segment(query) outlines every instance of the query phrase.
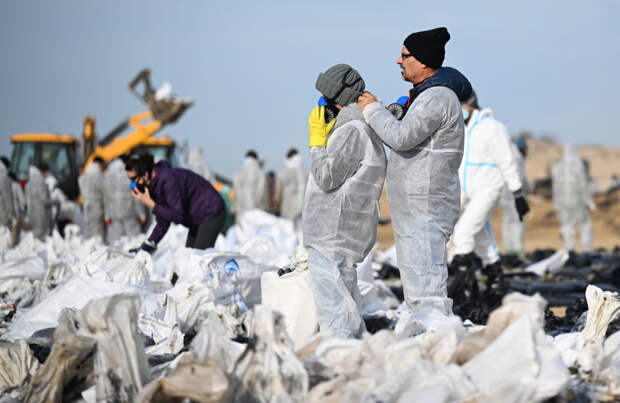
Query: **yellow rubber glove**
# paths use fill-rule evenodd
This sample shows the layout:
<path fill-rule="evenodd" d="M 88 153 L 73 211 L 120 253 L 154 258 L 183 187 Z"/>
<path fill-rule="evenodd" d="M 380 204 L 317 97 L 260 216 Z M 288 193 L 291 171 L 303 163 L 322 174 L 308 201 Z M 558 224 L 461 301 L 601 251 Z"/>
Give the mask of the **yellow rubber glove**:
<path fill-rule="evenodd" d="M 325 123 L 325 117 L 324 119 L 325 110 L 324 106 L 319 107 L 317 104 L 312 111 L 309 117 L 309 130 L 310 134 L 309 147 L 319 146 L 324 147 L 326 146 L 328 133 L 329 133 L 336 122 L 335 118 L 330 123 Z"/>

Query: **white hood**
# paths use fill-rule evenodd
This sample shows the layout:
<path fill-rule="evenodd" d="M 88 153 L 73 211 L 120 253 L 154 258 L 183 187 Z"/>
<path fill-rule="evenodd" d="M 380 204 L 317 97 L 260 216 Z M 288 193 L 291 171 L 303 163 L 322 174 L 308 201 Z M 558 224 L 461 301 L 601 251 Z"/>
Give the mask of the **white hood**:
<path fill-rule="evenodd" d="M 117 158 L 110 162 L 108 166 L 107 171 L 114 172 L 120 172 L 124 171 L 124 167 L 125 165 L 121 159 Z"/>
<path fill-rule="evenodd" d="M 30 166 L 29 169 L 29 177 L 30 179 L 37 178 L 42 178 L 43 176 L 41 172 L 38 168 L 34 166 Z"/>
<path fill-rule="evenodd" d="M 302 165 L 302 160 L 300 154 L 295 154 L 289 158 L 285 159 L 285 166 L 288 168 L 294 168 L 298 167 Z"/>
<path fill-rule="evenodd" d="M 85 174 L 94 175 L 100 175 L 101 173 L 101 169 L 98 163 L 93 162 L 86 168 L 85 173 Z"/>

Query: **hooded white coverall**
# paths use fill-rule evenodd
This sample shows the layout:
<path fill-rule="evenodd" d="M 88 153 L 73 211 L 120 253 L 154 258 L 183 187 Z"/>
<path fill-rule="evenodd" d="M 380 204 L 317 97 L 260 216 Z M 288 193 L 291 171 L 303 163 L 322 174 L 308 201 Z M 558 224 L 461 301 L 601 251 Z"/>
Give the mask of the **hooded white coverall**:
<path fill-rule="evenodd" d="M 446 245 L 458 216 L 460 205 L 460 187 L 457 170 L 461 162 L 463 147 L 463 116 L 457 94 L 447 87 L 439 86 L 424 90 L 414 101 L 401 121 L 396 120 L 381 102 L 370 103 L 363 111 L 365 119 L 385 144 L 391 148 L 387 170 L 387 189 L 399 269 L 406 303 L 414 313 L 423 308 L 435 308 L 446 314 L 452 313 L 452 301 L 447 296 L 447 260 Z"/>
<path fill-rule="evenodd" d="M 193 149 L 189 154 L 187 166 L 187 169 L 191 170 L 196 173 L 202 176 L 213 185 L 215 185 L 215 176 L 211 170 L 207 166 L 202 148 L 198 147 Z"/>
<path fill-rule="evenodd" d="M 308 172 L 303 165 L 303 161 L 298 153 L 285 160 L 285 168 L 278 177 L 276 194 L 280 195 L 280 215 L 285 218 L 293 220 L 298 220 L 301 216 L 304 199 L 304 195 L 308 180 Z"/>
<path fill-rule="evenodd" d="M 499 252 L 494 239 L 494 234 L 490 219 L 493 212 L 500 200 L 505 182 L 510 192 L 518 191 L 522 186 L 516 162 L 511 149 L 511 142 L 509 134 L 505 126 L 493 118 L 492 111 L 487 109 L 473 111 L 465 130 L 464 156 L 459 170 L 459 174 L 462 186 L 462 199 L 463 211 L 455 226 L 453 238 L 454 254 L 464 254 L 475 252 L 485 265 L 490 265 L 500 260 Z"/>
<path fill-rule="evenodd" d="M 8 174 L 8 171 L 4 164 L 0 163 L 0 226 L 4 226 L 10 229 L 17 217 L 18 213 L 18 209 L 15 203 L 15 198 L 13 194 L 13 190 L 12 181 Z"/>
<path fill-rule="evenodd" d="M 501 198 L 500 204 L 502 208 L 502 241 L 504 253 L 524 254 L 524 240 L 525 222 L 520 220 L 516 209 L 514 196 L 506 184 Z M 522 190 L 525 197 L 532 191 L 531 186 L 527 178 L 525 170 L 525 159 L 515 144 L 511 142 L 511 150 L 516 162 L 519 175 L 522 185 Z"/>
<path fill-rule="evenodd" d="M 78 183 L 83 202 L 84 222 L 84 237 L 89 238 L 97 236 L 103 241 L 105 237 L 104 206 L 104 197 L 103 176 L 99 164 L 95 163 L 91 163 L 83 174 L 78 179 Z"/>
<path fill-rule="evenodd" d="M 552 168 L 552 194 L 554 203 L 557 210 L 565 250 L 575 250 L 575 226 L 579 225 L 582 248 L 582 252 L 592 251 L 593 239 L 592 217 L 589 209 L 594 207 L 592 196 L 584 164 L 580 157 L 577 149 L 573 146 L 566 145 L 562 158 Z"/>
<path fill-rule="evenodd" d="M 106 221 L 110 221 L 107 230 L 107 242 L 110 244 L 124 236 L 132 237 L 140 234 L 141 230 L 139 218 L 145 219 L 146 215 L 146 207 L 139 203 L 132 197 L 129 185 L 130 182 L 125 171 L 123 161 L 119 159 L 115 159 L 109 164 L 104 176 L 103 184 L 104 186 L 104 211 Z"/>
<path fill-rule="evenodd" d="M 242 169 L 233 176 L 233 183 L 234 197 L 232 201 L 232 211 L 237 217 L 241 217 L 244 212 L 253 209 L 260 209 L 268 212 L 268 191 L 266 175 L 260 166 L 257 159 L 250 157 L 245 157 L 243 164 Z"/>
<path fill-rule="evenodd" d="M 355 103 L 340 110 L 335 124 L 328 138 L 326 147 L 312 147 L 310 151 L 311 163 L 310 176 L 305 195 L 302 220 L 304 245 L 308 250 L 309 267 L 313 292 L 316 302 L 321 331 L 329 331 L 336 337 L 346 338 L 359 336 L 366 330 L 361 314 L 361 297 L 357 282 L 356 267 L 370 251 L 376 240 L 379 211 L 378 202 L 383 186 L 386 169 L 386 156 L 382 143 L 369 126 L 364 123 L 361 111 Z"/>
<path fill-rule="evenodd" d="M 51 205 L 51 200 L 47 184 L 44 177 L 38 168 L 31 166 L 29 169 L 29 179 L 25 187 L 25 192 L 27 208 L 26 220 L 29 228 L 37 239 L 44 240 L 46 236 L 50 234 L 53 227 L 53 221 Z"/>

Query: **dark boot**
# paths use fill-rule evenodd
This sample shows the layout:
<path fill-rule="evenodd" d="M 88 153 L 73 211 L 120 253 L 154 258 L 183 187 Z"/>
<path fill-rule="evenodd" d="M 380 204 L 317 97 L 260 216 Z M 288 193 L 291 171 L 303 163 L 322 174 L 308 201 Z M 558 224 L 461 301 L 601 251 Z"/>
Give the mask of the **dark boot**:
<path fill-rule="evenodd" d="M 448 282 L 448 296 L 453 299 L 454 313 L 462 316 L 471 310 L 472 307 L 476 306 L 479 300 L 479 289 L 475 274 L 476 269 L 479 267 L 479 260 L 473 252 L 465 255 L 455 255 L 448 268 L 449 273 Z"/>

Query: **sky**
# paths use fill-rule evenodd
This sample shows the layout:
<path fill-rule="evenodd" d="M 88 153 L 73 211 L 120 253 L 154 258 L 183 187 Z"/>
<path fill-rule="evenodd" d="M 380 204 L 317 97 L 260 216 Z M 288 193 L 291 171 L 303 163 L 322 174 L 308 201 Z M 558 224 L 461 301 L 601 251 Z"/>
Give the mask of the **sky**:
<path fill-rule="evenodd" d="M 404 38 L 412 32 L 446 25 L 451 35 L 443 65 L 457 68 L 470 79 L 482 106 L 492 108 L 496 118 L 504 123 L 513 135 L 525 130 L 575 144 L 620 145 L 617 117 L 620 113 L 618 67 L 620 63 L 620 1 L 441 1 L 322 1 L 304 2 L 280 1 L 145 1 L 22 0 L 0 2 L 0 154 L 11 154 L 10 135 L 27 132 L 54 132 L 81 135 L 83 116 L 95 114 L 97 135 L 103 136 L 126 117 L 146 109 L 126 86 L 143 67 L 150 67 L 155 87 L 170 81 L 177 96 L 194 98 L 196 104 L 175 124 L 162 129 L 180 143 L 187 140 L 190 146 L 203 148 L 209 168 L 229 178 L 240 167 L 246 150 L 254 148 L 270 170 L 280 171 L 288 148 L 297 147 L 308 162 L 308 115 L 320 96 L 313 86 L 319 73 L 337 63 L 348 63 L 361 73 L 370 91 L 389 104 L 408 92 L 411 85 L 401 80 L 397 61 Z"/>

